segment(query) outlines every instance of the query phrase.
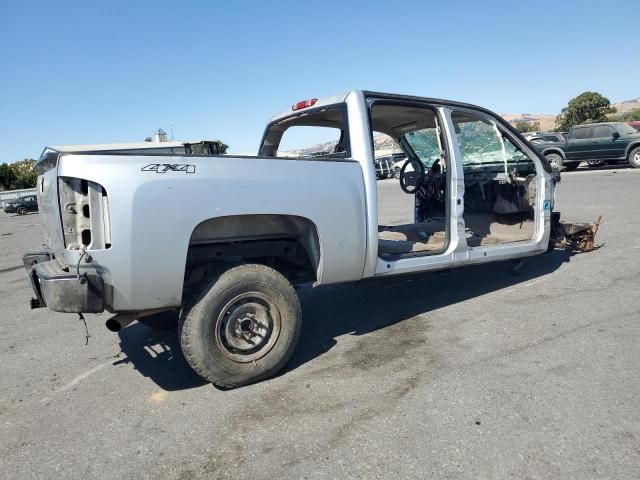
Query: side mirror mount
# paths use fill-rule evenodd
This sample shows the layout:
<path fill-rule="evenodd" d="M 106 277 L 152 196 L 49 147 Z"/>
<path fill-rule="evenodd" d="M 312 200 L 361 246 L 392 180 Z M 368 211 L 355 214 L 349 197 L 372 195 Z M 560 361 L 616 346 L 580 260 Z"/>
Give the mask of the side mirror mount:
<path fill-rule="evenodd" d="M 615 139 L 620 137 L 620 133 L 618 131 L 615 131 L 612 133 L 612 137 Z"/>

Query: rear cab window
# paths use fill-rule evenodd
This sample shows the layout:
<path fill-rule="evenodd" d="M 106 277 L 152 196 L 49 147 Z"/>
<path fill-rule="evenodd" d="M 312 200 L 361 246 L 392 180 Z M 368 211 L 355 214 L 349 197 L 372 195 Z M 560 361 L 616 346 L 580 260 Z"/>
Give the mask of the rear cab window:
<path fill-rule="evenodd" d="M 348 127 L 346 109 L 346 104 L 337 104 L 306 110 L 277 120 L 268 125 L 260 150 L 260 155 L 279 158 L 348 158 L 351 154 L 351 150 L 348 135 Z"/>

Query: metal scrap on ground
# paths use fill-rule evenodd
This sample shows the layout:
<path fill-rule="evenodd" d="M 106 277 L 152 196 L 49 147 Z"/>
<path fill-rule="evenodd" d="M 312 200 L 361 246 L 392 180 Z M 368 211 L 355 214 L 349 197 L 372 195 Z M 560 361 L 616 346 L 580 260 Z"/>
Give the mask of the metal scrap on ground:
<path fill-rule="evenodd" d="M 587 252 L 600 248 L 603 245 L 595 245 L 595 238 L 602 220 L 602 216 L 599 217 L 595 224 L 583 223 L 576 223 L 560 222 L 560 230 L 561 238 L 558 244 L 568 250 Z"/>

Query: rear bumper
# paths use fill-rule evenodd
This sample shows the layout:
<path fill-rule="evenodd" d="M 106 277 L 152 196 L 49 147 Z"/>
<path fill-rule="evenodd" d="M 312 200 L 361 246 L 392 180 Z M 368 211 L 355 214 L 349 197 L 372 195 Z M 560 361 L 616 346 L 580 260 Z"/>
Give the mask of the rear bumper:
<path fill-rule="evenodd" d="M 47 307 L 54 311 L 76 313 L 98 313 L 104 311 L 103 297 L 104 283 L 102 278 L 95 268 L 83 266 L 80 275 L 76 273 L 75 268 L 64 265 L 56 259 L 51 251 L 37 251 L 26 253 L 23 257 L 23 261 L 36 297 L 31 300 L 31 308 Z"/>

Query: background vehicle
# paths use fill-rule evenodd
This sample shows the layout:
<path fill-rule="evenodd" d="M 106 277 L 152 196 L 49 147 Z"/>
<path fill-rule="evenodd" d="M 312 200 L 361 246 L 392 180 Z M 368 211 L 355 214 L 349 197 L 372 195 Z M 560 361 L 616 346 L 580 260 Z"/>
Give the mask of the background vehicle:
<path fill-rule="evenodd" d="M 640 132 L 640 121 L 632 121 L 627 123 L 637 131 Z"/>
<path fill-rule="evenodd" d="M 392 178 L 395 174 L 394 168 L 393 157 L 391 156 L 384 156 L 380 157 L 376 157 L 375 160 L 376 177 L 379 179 Z"/>
<path fill-rule="evenodd" d="M 522 135 L 525 139 L 529 140 L 544 133 L 545 132 L 538 131 L 534 131 L 536 132 L 528 132 L 522 133 Z"/>
<path fill-rule="evenodd" d="M 395 178 L 399 179 L 402 166 L 407 160 L 407 158 L 405 154 L 393 154 L 392 159 L 394 167 L 394 178 Z"/>
<path fill-rule="evenodd" d="M 603 161 L 607 163 L 618 163 L 624 161 L 628 161 L 632 167 L 640 168 L 640 133 L 628 124 L 621 122 L 609 122 L 575 126 L 570 129 L 567 135 L 567 139 L 553 142 L 532 142 L 533 146 L 544 155 L 553 167 L 559 169 L 575 170 L 582 161 Z"/>
<path fill-rule="evenodd" d="M 144 323 L 169 310 L 180 317 L 178 332 L 185 358 L 200 376 L 222 387 L 240 386 L 271 376 L 287 362 L 300 336 L 301 310 L 294 287 L 324 285 L 524 257 L 546 252 L 552 242 L 551 228 L 559 219 L 559 214 L 552 215 L 556 177 L 546 161 L 505 120 L 483 108 L 451 101 L 371 92 L 354 91 L 346 95 L 301 101 L 269 121 L 257 156 L 152 154 L 47 148 L 37 164 L 39 195 L 48 248 L 26 253 L 23 260 L 36 295 L 31 304 L 65 312 L 116 312 L 106 325 L 115 331 L 140 318 Z M 379 224 L 373 137 L 378 132 L 392 137 L 408 159 L 401 168 L 399 186 L 413 202 L 413 217 L 397 224 Z M 313 152 L 292 157 L 284 138 L 297 129 L 327 129 L 336 141 L 321 154 Z"/>
<path fill-rule="evenodd" d="M 558 132 L 543 132 L 538 134 L 537 134 L 527 138 L 530 142 L 544 143 L 547 142 L 565 142 L 567 134 Z"/>
<path fill-rule="evenodd" d="M 24 215 L 29 212 L 38 211 L 38 203 L 36 195 L 27 195 L 14 200 L 6 201 L 4 208 L 5 213 L 16 213 L 19 215 Z"/>

